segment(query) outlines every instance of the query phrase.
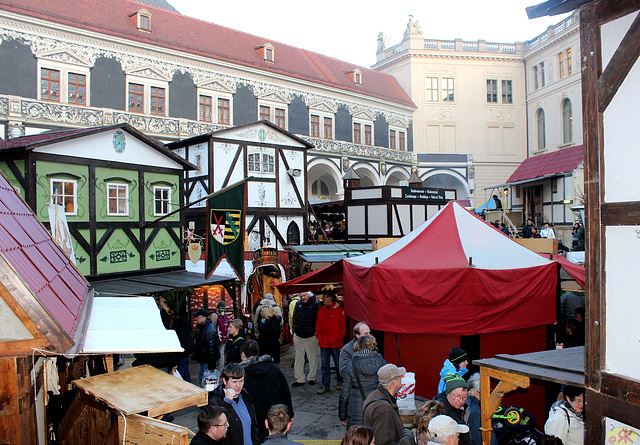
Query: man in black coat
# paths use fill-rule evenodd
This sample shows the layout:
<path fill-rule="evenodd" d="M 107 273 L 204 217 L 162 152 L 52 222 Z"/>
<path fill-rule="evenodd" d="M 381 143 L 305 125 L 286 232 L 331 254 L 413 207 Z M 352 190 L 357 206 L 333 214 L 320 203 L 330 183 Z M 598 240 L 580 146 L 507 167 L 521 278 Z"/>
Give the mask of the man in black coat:
<path fill-rule="evenodd" d="M 221 445 L 225 444 L 225 439 L 229 425 L 224 408 L 219 406 L 206 406 L 199 414 L 197 419 L 199 431 L 191 441 L 191 445 Z"/>
<path fill-rule="evenodd" d="M 470 409 L 466 402 L 468 395 L 468 387 L 466 381 L 460 376 L 454 374 L 450 374 L 444 377 L 445 383 L 445 390 L 437 395 L 434 400 L 442 402 L 445 407 L 445 414 L 453 419 L 459 424 L 468 426 L 468 422 L 470 414 Z M 459 434 L 459 445 L 470 445 L 472 441 L 468 432 Z"/>
<path fill-rule="evenodd" d="M 199 309 L 196 313 L 196 321 L 198 325 L 195 337 L 194 350 L 194 356 L 200 365 L 198 380 L 201 387 L 203 386 L 203 376 L 206 370 L 214 371 L 216 368 L 217 363 L 220 357 L 219 339 L 216 327 L 214 326 L 209 317 L 209 312 L 205 309 Z"/>
<path fill-rule="evenodd" d="M 258 436 L 258 431 L 255 411 L 253 403 L 253 399 L 243 387 L 245 375 L 244 368 L 239 364 L 233 363 L 226 365 L 222 373 L 222 384 L 218 386 L 215 390 L 209 393 L 209 399 L 208 404 L 211 406 L 220 406 L 226 409 L 229 426 L 227 432 L 225 443 L 227 445 L 259 445 Z"/>
<path fill-rule="evenodd" d="M 272 357 L 268 355 L 259 356 L 259 347 L 256 341 L 250 340 L 243 344 L 241 351 L 242 365 L 245 370 L 245 380 L 244 387 L 253 400 L 258 428 L 258 437 L 261 444 L 269 434 L 265 426 L 268 411 L 273 405 L 282 404 L 287 406 L 291 417 L 293 416 L 293 409 L 290 389 L 281 370 L 273 361 Z"/>

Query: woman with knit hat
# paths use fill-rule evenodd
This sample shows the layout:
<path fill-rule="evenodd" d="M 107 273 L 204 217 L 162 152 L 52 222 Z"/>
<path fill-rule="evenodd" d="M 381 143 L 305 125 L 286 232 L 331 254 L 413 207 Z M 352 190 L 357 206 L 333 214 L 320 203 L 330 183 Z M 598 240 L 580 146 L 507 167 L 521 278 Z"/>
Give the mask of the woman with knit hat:
<path fill-rule="evenodd" d="M 459 347 L 452 347 L 449 353 L 449 358 L 444 361 L 443 367 L 439 374 L 441 378 L 438 387 L 438 393 L 445 391 L 445 376 L 451 374 L 463 377 L 468 371 L 466 367 L 468 363 L 468 357 L 466 351 Z"/>

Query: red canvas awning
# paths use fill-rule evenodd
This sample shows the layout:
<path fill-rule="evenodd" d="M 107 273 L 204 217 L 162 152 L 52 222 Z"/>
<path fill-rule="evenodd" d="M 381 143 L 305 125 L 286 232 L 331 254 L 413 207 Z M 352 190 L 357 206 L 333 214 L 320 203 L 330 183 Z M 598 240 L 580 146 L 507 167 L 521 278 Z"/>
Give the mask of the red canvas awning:
<path fill-rule="evenodd" d="M 406 236 L 383 248 L 369 254 L 347 259 L 279 286 L 280 291 L 286 292 L 293 288 L 302 291 L 313 285 L 322 286 L 323 280 L 338 281 L 342 277 L 344 286 L 345 312 L 353 319 L 367 321 L 373 329 L 393 332 L 468 335 L 509 330 L 549 324 L 555 322 L 555 297 L 558 265 L 522 246 L 454 202 L 449 204 L 431 219 Z"/>

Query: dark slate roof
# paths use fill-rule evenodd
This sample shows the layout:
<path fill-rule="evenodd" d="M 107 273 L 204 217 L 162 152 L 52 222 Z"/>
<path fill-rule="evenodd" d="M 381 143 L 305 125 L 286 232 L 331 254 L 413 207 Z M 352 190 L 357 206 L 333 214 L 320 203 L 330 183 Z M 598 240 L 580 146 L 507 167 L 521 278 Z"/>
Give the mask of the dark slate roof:
<path fill-rule="evenodd" d="M 53 316 L 68 335 L 73 338 L 87 293 L 88 283 L 53 241 L 49 233 L 40 223 L 34 214 L 3 175 L 0 175 L 0 250 L 47 310 Z"/>
<path fill-rule="evenodd" d="M 107 6 L 102 0 L 53 1 L 32 0 L 0 0 L 0 9 L 77 28 L 200 56 L 295 78 L 377 98 L 414 109 L 415 105 L 393 76 L 274 41 L 150 6 L 145 7 L 151 14 L 151 33 L 136 30 L 135 12 L 141 9 L 139 2 L 132 0 L 110 0 Z M 275 62 L 266 62 L 256 49 L 270 42 L 275 48 Z M 362 85 L 355 85 L 348 74 L 359 67 L 362 72 Z"/>
<path fill-rule="evenodd" d="M 542 155 L 525 159 L 507 181 L 507 183 L 511 183 L 546 176 L 571 172 L 583 162 L 584 157 L 583 146 L 579 145 L 563 149 Z"/>
<path fill-rule="evenodd" d="M 88 135 L 107 131 L 115 129 L 121 129 L 127 132 L 174 161 L 189 170 L 195 170 L 195 166 L 170 150 L 164 145 L 147 136 L 130 125 L 125 123 L 105 126 L 58 131 L 54 131 L 4 140 L 0 140 L 0 156 L 3 151 L 8 151 L 31 150 L 37 147 Z"/>

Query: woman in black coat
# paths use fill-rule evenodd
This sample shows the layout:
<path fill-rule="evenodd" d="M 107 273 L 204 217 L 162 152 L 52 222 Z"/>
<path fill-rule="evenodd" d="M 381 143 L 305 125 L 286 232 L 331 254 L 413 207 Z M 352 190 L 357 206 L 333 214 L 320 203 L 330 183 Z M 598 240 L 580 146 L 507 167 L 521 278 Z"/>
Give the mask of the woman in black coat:
<path fill-rule="evenodd" d="M 341 390 L 339 400 L 339 417 L 344 425 L 345 420 L 348 428 L 354 425 L 363 425 L 363 407 L 364 401 L 369 394 L 378 388 L 379 382 L 377 374 L 378 369 L 387 363 L 385 360 L 378 352 L 376 339 L 371 335 L 364 335 L 358 339 L 354 345 L 354 353 L 352 359 L 345 370 L 343 377 L 344 381 Z"/>
<path fill-rule="evenodd" d="M 258 321 L 258 330 L 259 334 L 258 341 L 260 353 L 261 355 L 267 354 L 271 356 L 276 364 L 280 362 L 280 336 L 281 318 L 277 316 L 274 308 L 269 306 L 264 306 L 261 310 L 261 315 Z"/>
<path fill-rule="evenodd" d="M 233 319 L 229 325 L 229 338 L 226 343 L 225 348 L 226 359 L 225 363 L 240 363 L 242 360 L 240 354 L 242 346 L 245 342 L 244 331 L 244 325 L 242 319 Z"/>

